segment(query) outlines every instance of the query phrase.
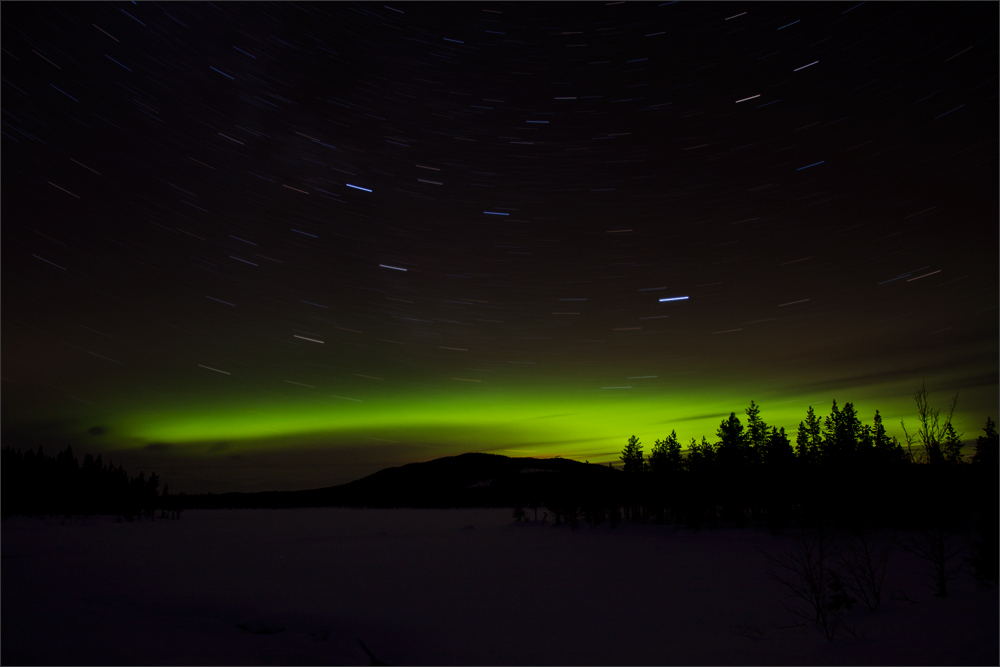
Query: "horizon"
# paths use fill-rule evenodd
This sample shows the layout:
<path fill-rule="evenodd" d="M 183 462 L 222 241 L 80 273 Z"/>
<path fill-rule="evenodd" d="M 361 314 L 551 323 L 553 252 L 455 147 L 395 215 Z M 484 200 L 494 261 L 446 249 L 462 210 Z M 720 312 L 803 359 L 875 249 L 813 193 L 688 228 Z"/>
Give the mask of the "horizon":
<path fill-rule="evenodd" d="M 398 461 L 388 461 L 375 468 L 367 465 L 365 472 L 349 479 L 341 479 L 333 483 L 320 483 L 307 487 L 227 489 L 219 490 L 209 488 L 189 489 L 174 487 L 173 492 L 177 494 L 211 494 L 277 492 L 291 492 L 338 486 L 359 480 L 386 469 L 471 454 L 481 454 L 496 455 L 512 458 L 520 458 L 544 460 L 557 458 L 566 459 L 588 464 L 612 467 L 620 471 L 624 464 L 624 448 L 592 462 L 581 456 L 565 456 L 559 453 L 533 456 L 526 452 L 508 449 L 499 451 L 491 450 L 474 450 L 450 452 L 424 458 Z M 887 435 L 900 445 L 904 450 L 911 451 L 916 461 L 926 454 L 918 436 L 919 422 L 914 419 L 909 430 L 914 438 L 910 446 L 905 439 L 898 438 L 887 428 Z M 962 457 L 969 463 L 973 457 L 976 440 L 982 432 L 969 434 L 959 431 Z M 85 442 L 83 449 L 73 452 L 79 463 L 86 454 L 103 457 L 105 453 L 91 447 Z M 685 441 L 678 436 L 681 446 L 679 451 L 682 457 L 687 458 L 691 451 L 691 444 L 702 444 L 702 440 L 692 438 Z M 655 441 L 645 442 L 639 437 L 638 443 L 643 456 L 648 460 Z M 765 421 L 768 428 L 774 427 L 784 429 L 791 445 L 796 448 L 795 432 Z M 148 462 L 166 464 L 159 472 L 172 470 L 169 459 L 161 458 L 147 459 Z M 746 414 L 733 412 L 745 427 Z M 816 411 L 816 416 L 820 423 L 824 422 L 827 415 Z M 717 434 L 711 439 L 705 438 L 713 447 L 718 445 Z M 4 445 L 25 452 L 27 448 L 8 443 Z M 109 455 L 103 462 L 107 465 L 114 464 L 114 459 Z M 859 419 L 862 426 L 870 426 L 870 420 Z M 54 453 L 66 451 L 64 447 L 58 447 Z M 852 402 L 837 405 L 841 410 Z M 125 473 L 135 474 L 135 470 L 126 468 Z M 165 479 L 160 475 L 164 483 L 169 484 L 171 479 Z M 165 449 L 154 448 L 155 452 L 160 453 Z M 931 404 L 932 411 L 938 409 Z M 50 451 L 46 454 L 51 456 L 54 452 Z M 150 469 L 149 473 L 158 472 Z"/>
<path fill-rule="evenodd" d="M 14 3 L 5 12 L 3 172 L 2 444 L 99 454 L 133 471 L 154 470 L 178 492 L 291 490 L 336 485 L 387 467 L 470 451 L 615 463 L 631 434 L 647 448 L 674 430 L 686 451 L 689 439 L 714 438 L 719 421 L 755 402 L 767 424 L 785 428 L 791 440 L 809 405 L 822 417 L 849 402 L 866 425 L 878 409 L 889 434 L 903 440 L 899 422 L 916 425 L 915 391 L 925 384 L 933 407 L 945 412 L 958 392 L 954 422 L 968 447 L 1000 405 L 996 5 L 833 4 L 707 5 L 637 3 L 345 5 L 178 5 L 168 14 L 152 5 Z"/>

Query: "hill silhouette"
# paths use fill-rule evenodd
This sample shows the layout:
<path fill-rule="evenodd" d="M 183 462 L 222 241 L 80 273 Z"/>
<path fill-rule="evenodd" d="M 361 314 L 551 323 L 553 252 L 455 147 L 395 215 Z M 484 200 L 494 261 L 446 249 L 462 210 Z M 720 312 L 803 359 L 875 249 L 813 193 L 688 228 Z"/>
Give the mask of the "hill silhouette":
<path fill-rule="evenodd" d="M 467 453 L 387 468 L 360 479 L 341 485 L 308 490 L 282 492 L 182 494 L 174 498 L 183 508 L 192 509 L 317 507 L 334 506 L 394 508 L 509 507 L 519 503 L 545 505 L 555 497 L 591 486 L 613 487 L 623 473 L 610 467 L 559 458 L 543 459 L 482 453 Z"/>

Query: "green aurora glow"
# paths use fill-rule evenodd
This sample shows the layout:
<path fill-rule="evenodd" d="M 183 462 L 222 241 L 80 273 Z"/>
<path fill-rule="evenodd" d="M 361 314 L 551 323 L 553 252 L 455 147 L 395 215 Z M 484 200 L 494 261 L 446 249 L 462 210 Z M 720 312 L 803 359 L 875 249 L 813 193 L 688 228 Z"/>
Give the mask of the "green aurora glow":
<path fill-rule="evenodd" d="M 989 330 L 969 332 L 964 346 L 929 348 L 921 358 L 919 337 L 896 351 L 890 337 L 859 342 L 843 330 L 827 328 L 814 353 L 795 332 L 777 328 L 745 338 L 631 335 L 612 347 L 595 348 L 571 342 L 538 348 L 531 354 L 451 353 L 415 341 L 410 359 L 429 359 L 421 368 L 387 362 L 370 346 L 342 356 L 316 356 L 319 346 L 289 347 L 286 356 L 255 357 L 254 336 L 236 331 L 218 336 L 223 344 L 199 348 L 199 358 L 183 360 L 185 340 L 162 339 L 168 354 L 155 356 L 138 347 L 109 351 L 127 363 L 113 364 L 77 348 L 40 343 L 37 330 L 9 326 L 5 349 L 32 350 L 35 361 L 7 356 L 4 379 L 17 378 L 18 385 L 5 384 L 4 419 L 6 443 L 60 448 L 70 442 L 79 452 L 100 452 L 134 469 L 157 469 L 175 490 L 212 491 L 312 488 L 346 482 L 388 466 L 473 451 L 537 457 L 559 456 L 600 463 L 616 461 L 629 435 L 636 434 L 649 452 L 655 440 L 675 430 L 682 443 L 705 436 L 714 441 L 718 423 L 732 411 L 742 418 L 751 399 L 758 403 L 766 423 L 785 428 L 791 440 L 810 405 L 822 416 L 829 412 L 831 401 L 852 402 L 866 424 L 879 409 L 888 431 L 902 440 L 901 419 L 916 426 L 913 392 L 925 381 L 935 407 L 946 409 L 953 393 L 961 392 L 954 422 L 968 444 L 977 436 L 987 415 L 996 417 L 997 375 L 985 361 L 997 359 L 997 348 Z M 40 367 L 61 384 L 29 383 Z M 501 359 L 537 359 L 534 366 Z"/>
<path fill-rule="evenodd" d="M 321 447 L 378 442 L 432 449 L 447 454 L 476 450 L 523 456 L 561 456 L 601 462 L 615 460 L 626 437 L 636 434 L 648 446 L 674 429 L 685 444 L 691 437 L 712 439 L 720 420 L 734 410 L 741 417 L 750 395 L 758 402 L 767 423 L 785 427 L 792 437 L 809 404 L 820 414 L 828 413 L 830 399 L 817 393 L 809 396 L 783 394 L 771 389 L 757 396 L 748 388 L 706 389 L 690 386 L 674 391 L 642 386 L 636 379 L 629 389 L 490 391 L 481 385 L 452 391 L 432 390 L 362 401 L 310 393 L 305 399 L 292 397 L 265 399 L 219 395 L 164 404 L 151 401 L 128 408 L 108 421 L 108 442 L 125 449 L 145 448 L 152 443 L 168 444 L 188 455 L 209 455 L 224 441 L 228 452 L 297 447 Z M 911 387 L 900 383 L 837 392 L 841 405 L 851 397 L 863 421 L 868 422 L 878 408 L 891 432 L 901 435 L 900 418 L 915 423 Z M 974 434 L 984 416 L 969 407 L 968 395 L 960 403 L 955 419 L 961 430 Z M 938 407 L 946 407 L 946 396 L 938 395 Z M 76 419 L 87 419 L 86 411 L 79 412 Z"/>
<path fill-rule="evenodd" d="M 447 366 L 422 373 L 384 374 L 385 379 L 308 376 L 298 385 L 264 370 L 255 376 L 228 376 L 195 367 L 185 375 L 162 373 L 148 361 L 130 383 L 89 390 L 87 402 L 68 400 L 92 382 L 86 360 L 67 380 L 67 396 L 56 402 L 15 394 L 5 406 L 6 424 L 30 424 L 33 411 L 49 424 L 45 448 L 71 443 L 81 452 L 101 452 L 137 469 L 156 469 L 178 490 L 212 491 L 312 488 L 346 482 L 387 466 L 473 451 L 536 457 L 560 456 L 599 463 L 616 461 L 629 435 L 636 434 L 647 449 L 674 429 L 683 443 L 706 436 L 713 441 L 720 421 L 732 411 L 742 418 L 751 398 L 760 406 L 765 422 L 786 429 L 791 440 L 810 405 L 822 416 L 829 412 L 831 400 L 852 403 L 865 424 L 879 410 L 890 433 L 902 438 L 900 419 L 916 426 L 913 392 L 925 377 L 934 407 L 947 408 L 951 394 L 961 391 L 954 422 L 970 443 L 988 415 L 995 415 L 997 392 L 995 374 L 983 373 L 981 365 L 953 360 L 910 372 L 895 372 L 899 362 L 887 358 L 879 382 L 863 376 L 849 363 L 808 373 L 808 383 L 765 371 L 769 363 L 736 366 L 738 375 L 704 362 L 694 370 L 679 364 L 657 364 L 671 370 L 656 377 L 629 377 L 616 369 L 643 367 L 641 363 L 603 360 L 596 372 L 556 368 L 503 375 L 504 368 L 478 382 L 459 381 Z M 862 359 L 856 365 L 879 377 L 879 367 Z M 243 473 L 230 468 L 238 461 L 249 467 Z"/>

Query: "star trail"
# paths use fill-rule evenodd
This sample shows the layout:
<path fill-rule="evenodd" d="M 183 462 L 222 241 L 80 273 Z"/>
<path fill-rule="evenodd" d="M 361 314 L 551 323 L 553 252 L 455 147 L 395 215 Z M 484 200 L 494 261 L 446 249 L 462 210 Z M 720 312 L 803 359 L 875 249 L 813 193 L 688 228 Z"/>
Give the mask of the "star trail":
<path fill-rule="evenodd" d="M 146 3 L 9 3 L 2 16 L 2 421 L 5 444 L 75 447 L 160 471 L 177 491 L 301 488 L 341 483 L 386 466 L 472 450 L 612 461 L 632 433 L 649 443 L 675 429 L 682 440 L 714 434 L 720 419 L 756 400 L 768 422 L 794 430 L 810 405 L 824 415 L 832 400 L 853 401 L 866 422 L 878 408 L 891 431 L 913 417 L 912 392 L 923 382 L 940 403 L 959 390 L 956 424 L 972 435 L 998 404 L 997 5 L 989 3 L 398 3 Z"/>

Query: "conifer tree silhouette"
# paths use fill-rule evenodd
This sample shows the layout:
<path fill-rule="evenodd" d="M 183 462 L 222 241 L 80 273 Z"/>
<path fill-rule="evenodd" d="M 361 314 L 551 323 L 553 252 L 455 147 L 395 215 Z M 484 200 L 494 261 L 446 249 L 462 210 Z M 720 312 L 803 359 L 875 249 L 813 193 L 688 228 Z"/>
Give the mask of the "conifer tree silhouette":
<path fill-rule="evenodd" d="M 961 434 L 956 431 L 953 424 L 949 421 L 944 430 L 943 437 L 941 444 L 942 455 L 945 463 L 952 465 L 964 463 L 964 458 L 961 452 L 962 447 Z"/>
<path fill-rule="evenodd" d="M 747 460 L 745 450 L 747 444 L 743 425 L 733 412 L 728 419 L 722 421 L 717 431 L 718 442 L 716 446 L 716 458 L 719 465 L 730 468 L 738 467 Z"/>
<path fill-rule="evenodd" d="M 973 473 L 977 492 L 974 499 L 976 517 L 972 553 L 968 560 L 976 579 L 980 584 L 1000 582 L 1000 510 L 997 503 L 998 487 L 998 452 L 1000 445 L 996 424 L 991 418 L 987 417 L 983 435 L 979 436 L 976 441 L 974 456 L 969 467 Z"/>
<path fill-rule="evenodd" d="M 826 458 L 828 463 L 837 466 L 848 465 L 853 462 L 858 448 L 858 440 L 861 433 L 861 424 L 852 403 L 846 403 L 842 409 L 838 409 L 836 401 L 834 400 L 829 414 L 824 421 L 822 448 L 822 455 Z"/>
<path fill-rule="evenodd" d="M 645 468 L 641 443 L 635 435 L 631 435 L 625 448 L 622 450 L 620 458 L 624 465 L 623 470 L 627 473 L 633 473 L 642 472 Z"/>
<path fill-rule="evenodd" d="M 988 468 L 992 471 L 996 468 L 1000 462 L 1000 437 L 998 437 L 997 424 L 988 416 L 984 430 L 984 435 L 978 437 L 976 441 L 975 452 L 972 463 L 978 466 L 982 466 Z"/>
<path fill-rule="evenodd" d="M 747 466 L 749 462 L 747 438 L 742 423 L 732 412 L 729 417 L 721 422 L 716 434 L 719 439 L 716 445 L 715 461 L 718 472 L 716 478 L 718 493 L 718 500 L 722 507 L 722 520 L 742 528 L 746 519 L 745 512 L 748 502 L 747 494 L 748 486 L 752 482 Z"/>
<path fill-rule="evenodd" d="M 676 431 L 672 431 L 670 435 L 662 440 L 656 440 L 650 453 L 649 466 L 651 471 L 658 474 L 669 474 L 678 472 L 682 469 L 683 463 L 680 444 L 676 435 Z"/>
<path fill-rule="evenodd" d="M 870 460 L 874 465 L 882 467 L 896 463 L 902 463 L 908 459 L 902 447 L 896 439 L 887 435 L 880 413 L 876 409 L 872 426 L 868 429 L 867 434 L 870 444 Z"/>
<path fill-rule="evenodd" d="M 769 429 L 767 424 L 760 416 L 760 408 L 752 401 L 746 410 L 747 420 L 745 439 L 747 447 L 746 451 L 749 463 L 753 464 L 762 462 L 764 452 L 767 446 L 769 435 Z"/>
<path fill-rule="evenodd" d="M 813 408 L 809 405 L 805 421 L 799 423 L 796 441 L 796 453 L 798 458 L 806 464 L 814 464 L 818 463 L 820 448 L 822 440 L 821 422 L 817 417 Z"/>
<path fill-rule="evenodd" d="M 763 456 L 763 463 L 774 468 L 784 471 L 788 470 L 795 460 L 795 455 L 784 428 L 772 427 L 765 442 Z"/>

